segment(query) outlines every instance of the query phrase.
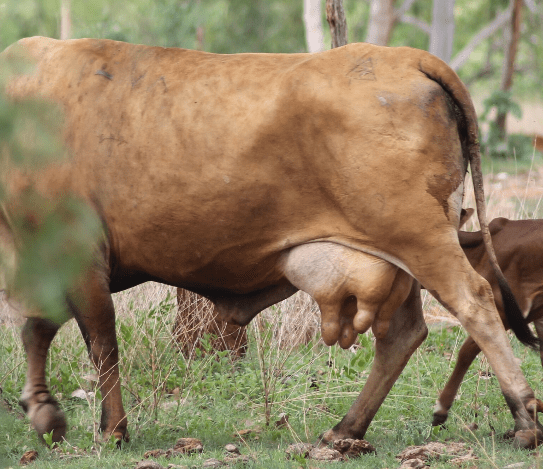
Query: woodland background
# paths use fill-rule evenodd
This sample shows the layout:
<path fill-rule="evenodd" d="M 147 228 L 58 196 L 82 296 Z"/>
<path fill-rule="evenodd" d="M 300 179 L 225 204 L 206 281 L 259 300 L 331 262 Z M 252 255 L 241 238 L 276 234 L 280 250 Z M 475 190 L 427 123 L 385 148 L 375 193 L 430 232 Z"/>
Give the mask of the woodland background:
<path fill-rule="evenodd" d="M 220 53 L 251 52 L 300 52 L 330 49 L 330 37 L 326 17 L 324 0 L 132 0 L 125 2 L 114 2 L 110 0 L 0 0 L 0 50 L 22 37 L 37 35 L 56 37 L 99 37 L 154 45 L 193 48 Z M 344 0 L 349 42 L 370 42 L 383 45 L 415 47 L 428 50 L 448 62 L 468 85 L 478 90 L 491 90 L 499 88 L 505 72 L 511 40 L 516 40 L 518 45 L 515 58 L 513 88 L 514 95 L 523 98 L 543 100 L 543 3 L 535 0 L 390 0 Z M 512 38 L 512 22 L 517 19 L 518 38 Z"/>

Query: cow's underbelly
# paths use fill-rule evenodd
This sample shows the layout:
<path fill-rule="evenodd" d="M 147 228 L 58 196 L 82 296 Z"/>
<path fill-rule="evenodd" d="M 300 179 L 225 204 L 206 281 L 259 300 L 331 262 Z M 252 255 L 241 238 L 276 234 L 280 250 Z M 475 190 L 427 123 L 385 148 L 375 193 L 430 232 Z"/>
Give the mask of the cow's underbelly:
<path fill-rule="evenodd" d="M 283 254 L 280 261 L 281 268 L 285 276 L 293 285 L 311 295 L 317 302 L 321 311 L 321 329 L 324 342 L 330 346 L 338 342 L 342 348 L 348 348 L 353 344 L 358 333 L 364 333 L 371 327 L 378 338 L 384 337 L 388 331 L 392 314 L 407 297 L 412 286 L 412 277 L 385 260 L 335 243 L 321 241 L 295 247 Z"/>

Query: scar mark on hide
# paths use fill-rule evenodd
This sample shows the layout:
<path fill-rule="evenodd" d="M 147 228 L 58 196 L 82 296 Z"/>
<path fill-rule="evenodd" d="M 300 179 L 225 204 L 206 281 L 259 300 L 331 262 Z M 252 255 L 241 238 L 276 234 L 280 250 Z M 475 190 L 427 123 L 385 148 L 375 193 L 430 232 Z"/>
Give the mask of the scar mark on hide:
<path fill-rule="evenodd" d="M 161 76 L 158 81 L 161 81 L 164 87 L 164 92 L 166 93 L 168 90 L 166 83 L 165 78 L 164 76 Z"/>
<path fill-rule="evenodd" d="M 157 84 L 161 83 L 163 86 L 163 93 L 167 93 L 168 91 L 168 89 L 165 78 L 164 76 L 160 76 L 157 80 L 150 85 L 148 86 L 147 91 L 149 91 L 154 88 Z"/>
<path fill-rule="evenodd" d="M 99 143 L 103 143 L 106 140 L 118 141 L 118 145 L 129 143 L 120 137 L 116 137 L 113 135 L 108 136 L 104 136 L 102 133 L 99 137 Z"/>
<path fill-rule="evenodd" d="M 101 134 L 99 136 L 99 142 L 100 144 L 107 140 L 111 142 L 106 147 L 108 157 L 111 157 L 113 153 L 113 147 L 114 143 L 112 142 L 116 141 L 118 145 L 125 144 L 129 143 L 126 141 L 121 137 L 117 137 L 112 134 L 108 136 L 103 136 L 105 135 Z"/>
<path fill-rule="evenodd" d="M 95 73 L 95 75 L 98 75 L 103 76 L 109 80 L 113 80 L 113 75 L 109 73 L 104 70 L 97 70 Z"/>
<path fill-rule="evenodd" d="M 351 69 L 347 75 L 348 77 L 360 80 L 376 80 L 375 74 L 374 74 L 372 61 L 371 57 L 359 62 L 355 67 Z"/>
<path fill-rule="evenodd" d="M 135 79 L 133 79 L 131 80 L 131 84 L 132 88 L 136 86 L 138 82 L 144 78 L 146 74 L 146 72 L 145 72 L 139 76 Z"/>

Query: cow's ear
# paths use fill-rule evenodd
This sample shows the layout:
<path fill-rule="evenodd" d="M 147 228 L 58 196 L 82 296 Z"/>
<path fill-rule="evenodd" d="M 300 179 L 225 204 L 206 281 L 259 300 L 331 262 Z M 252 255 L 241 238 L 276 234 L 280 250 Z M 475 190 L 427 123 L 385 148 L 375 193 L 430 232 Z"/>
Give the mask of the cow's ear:
<path fill-rule="evenodd" d="M 475 209 L 471 208 L 466 208 L 468 209 L 462 209 L 460 218 L 459 229 L 463 227 L 464 225 L 470 218 L 473 214 Z"/>

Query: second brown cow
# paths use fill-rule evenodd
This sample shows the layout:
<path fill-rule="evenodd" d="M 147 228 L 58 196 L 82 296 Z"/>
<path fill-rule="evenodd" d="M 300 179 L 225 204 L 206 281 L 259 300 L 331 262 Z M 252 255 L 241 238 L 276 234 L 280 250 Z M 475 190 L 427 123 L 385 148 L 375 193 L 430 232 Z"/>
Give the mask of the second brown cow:
<path fill-rule="evenodd" d="M 539 339 L 543 342 L 543 219 L 523 220 L 511 220 L 504 218 L 495 218 L 489 225 L 495 250 L 499 264 L 528 322 L 533 322 Z M 437 401 L 434 411 L 433 425 L 439 425 L 445 422 L 463 378 L 469 367 L 481 350 L 470 336 L 466 340 L 459 351 L 458 360 L 452 374 Z M 509 328 L 503 309 L 502 297 L 483 245 L 481 232 L 467 232 L 459 231 L 460 243 L 469 261 L 476 271 L 488 281 L 492 288 L 497 308 L 505 327 Z M 463 214 L 462 222 L 466 222 L 473 211 L 471 210 Z M 541 351 L 541 359 L 543 365 L 543 351 Z"/>

